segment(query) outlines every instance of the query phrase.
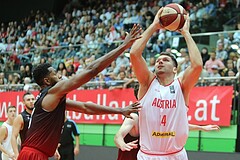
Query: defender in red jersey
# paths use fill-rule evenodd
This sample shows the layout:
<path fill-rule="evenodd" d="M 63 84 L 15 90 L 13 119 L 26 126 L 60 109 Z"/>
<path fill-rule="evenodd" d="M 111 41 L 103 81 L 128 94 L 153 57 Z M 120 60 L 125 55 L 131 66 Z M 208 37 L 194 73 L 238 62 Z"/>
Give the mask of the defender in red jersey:
<path fill-rule="evenodd" d="M 136 112 L 139 108 L 138 103 L 135 103 L 125 108 L 117 108 L 107 107 L 91 103 L 78 102 L 71 100 L 66 100 L 66 94 L 73 90 L 78 88 L 90 80 L 94 77 L 105 68 L 110 65 L 112 61 L 116 59 L 119 55 L 132 45 L 135 40 L 142 37 L 138 35 L 141 33 L 141 29 L 138 25 L 134 25 L 130 33 L 126 37 L 123 43 L 119 47 L 88 65 L 82 72 L 76 75 L 69 79 L 65 80 L 61 80 L 59 76 L 54 69 L 50 64 L 41 64 L 35 68 L 33 72 L 33 76 L 36 82 L 41 88 L 40 94 L 39 94 L 35 103 L 33 112 L 26 138 L 22 146 L 23 147 L 18 157 L 18 160 L 46 160 L 53 155 L 58 144 L 64 122 L 65 109 L 73 111 L 85 113 L 90 114 L 122 114 L 130 118 L 130 112 Z"/>

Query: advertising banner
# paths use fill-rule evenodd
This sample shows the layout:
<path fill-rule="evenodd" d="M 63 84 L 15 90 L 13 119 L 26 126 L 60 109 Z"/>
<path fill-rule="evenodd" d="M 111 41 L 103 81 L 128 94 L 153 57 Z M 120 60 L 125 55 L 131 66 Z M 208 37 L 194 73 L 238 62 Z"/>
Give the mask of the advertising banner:
<path fill-rule="evenodd" d="M 195 87 L 191 92 L 189 104 L 189 108 L 188 115 L 189 123 L 201 125 L 210 124 L 216 124 L 222 126 L 229 126 L 230 122 L 232 102 L 233 88 L 230 86 L 218 86 L 214 87 Z M 67 98 L 78 101 L 87 102 L 91 102 L 106 106 L 114 107 L 116 108 L 125 107 L 131 104 L 136 101 L 133 93 L 133 89 L 126 89 L 112 90 L 105 89 L 101 90 L 77 90 L 73 91 L 68 94 Z M 121 124 L 124 118 L 124 116 L 116 114 L 92 115 L 74 112 L 70 111 L 72 112 L 68 112 L 68 117 L 72 119 L 77 123 L 102 124 Z M 17 107 L 17 113 L 21 113 L 24 109 L 24 105 L 22 102 L 22 97 L 25 92 L 0 92 L 0 121 L 5 121 L 7 113 L 7 106 L 13 105 Z M 33 92 L 35 96 L 39 93 L 37 92 Z"/>

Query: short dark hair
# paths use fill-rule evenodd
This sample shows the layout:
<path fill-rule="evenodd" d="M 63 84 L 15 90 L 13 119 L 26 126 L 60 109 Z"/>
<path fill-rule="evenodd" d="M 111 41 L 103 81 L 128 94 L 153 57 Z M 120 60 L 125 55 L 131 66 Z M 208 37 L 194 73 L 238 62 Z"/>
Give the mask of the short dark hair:
<path fill-rule="evenodd" d="M 36 83 L 40 86 L 42 86 L 44 83 L 43 79 L 51 72 L 47 69 L 52 66 L 48 63 L 44 63 L 39 65 L 33 70 L 33 76 Z"/>
<path fill-rule="evenodd" d="M 9 109 L 13 108 L 17 109 L 16 108 L 15 106 L 8 106 L 7 109 L 7 114 L 9 111 Z"/>
<path fill-rule="evenodd" d="M 178 65 L 176 58 L 176 55 L 172 54 L 174 53 L 165 52 L 161 52 L 159 56 L 164 55 L 169 56 L 172 60 L 174 63 L 174 65 L 177 69 Z"/>
<path fill-rule="evenodd" d="M 22 98 L 24 99 L 24 97 L 28 95 L 32 95 L 32 93 L 28 91 L 26 92 L 25 92 Z"/>
<path fill-rule="evenodd" d="M 139 83 L 135 83 L 134 86 L 134 95 L 138 101 L 138 95 L 139 87 Z"/>

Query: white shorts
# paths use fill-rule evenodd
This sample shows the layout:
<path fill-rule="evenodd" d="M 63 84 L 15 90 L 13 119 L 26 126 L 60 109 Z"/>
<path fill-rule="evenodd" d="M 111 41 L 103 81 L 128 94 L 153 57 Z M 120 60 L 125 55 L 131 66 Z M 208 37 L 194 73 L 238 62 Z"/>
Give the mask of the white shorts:
<path fill-rule="evenodd" d="M 137 160 L 188 160 L 187 154 L 185 149 L 183 148 L 181 151 L 174 154 L 166 155 L 163 156 L 159 155 L 160 156 L 156 155 L 150 155 L 146 154 L 139 150 L 138 154 L 137 155 Z"/>

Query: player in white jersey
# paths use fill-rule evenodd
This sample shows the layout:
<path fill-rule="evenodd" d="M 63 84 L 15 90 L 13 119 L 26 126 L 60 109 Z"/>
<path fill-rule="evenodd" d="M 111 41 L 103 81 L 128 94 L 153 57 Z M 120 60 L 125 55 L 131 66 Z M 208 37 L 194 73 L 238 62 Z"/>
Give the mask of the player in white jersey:
<path fill-rule="evenodd" d="M 4 122 L 0 128 L 0 150 L 2 153 L 2 160 L 15 160 L 13 150 L 11 144 L 12 127 L 14 119 L 16 115 L 16 107 L 14 106 L 9 106 L 7 109 L 7 113 L 8 119 Z"/>
<path fill-rule="evenodd" d="M 116 145 L 119 149 L 118 152 L 118 156 L 117 160 L 127 160 L 125 159 L 137 160 L 137 152 L 139 149 L 138 143 L 139 139 L 139 131 L 138 118 L 138 114 L 136 113 L 131 113 L 132 118 L 125 118 L 119 130 L 116 134 L 114 138 L 114 141 Z M 196 130 L 208 132 L 209 131 L 219 131 L 220 129 L 221 128 L 217 125 L 208 125 L 202 126 L 191 124 L 189 124 L 188 127 L 189 127 L 189 131 L 194 131 L 192 130 L 198 131 Z M 135 84 L 134 89 L 134 94 L 136 98 L 137 99 L 138 99 L 137 96 L 139 85 L 137 84 Z"/>
<path fill-rule="evenodd" d="M 202 59 L 199 51 L 189 31 L 190 23 L 188 15 L 183 28 L 179 31 L 185 39 L 188 48 L 191 64 L 185 71 L 182 77 L 175 79 L 175 75 L 177 72 L 177 62 L 173 54 L 169 53 L 161 53 L 155 64 L 155 73 L 149 72 L 146 62 L 142 56 L 142 53 L 148 41 L 154 32 L 161 28 L 158 16 L 163 12 L 161 8 L 156 15 L 154 21 L 144 32 L 141 39 L 137 40 L 132 47 L 130 53 L 130 57 L 134 73 L 135 73 L 140 85 L 138 95 L 142 108 L 139 114 L 140 151 L 138 153 L 138 160 L 188 160 L 184 146 L 188 137 L 188 125 L 187 114 L 189 98 L 189 93 L 194 86 L 198 79 L 202 70 Z"/>

